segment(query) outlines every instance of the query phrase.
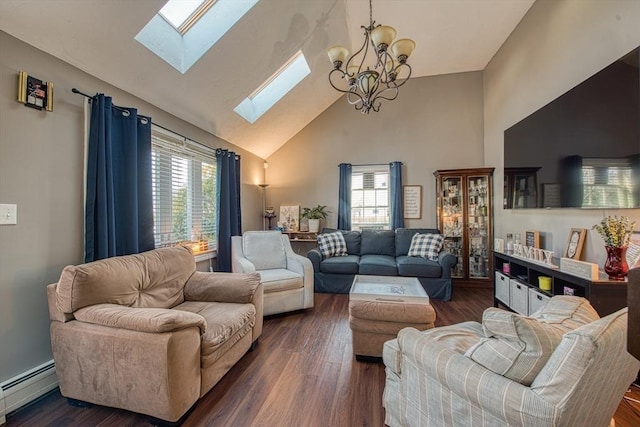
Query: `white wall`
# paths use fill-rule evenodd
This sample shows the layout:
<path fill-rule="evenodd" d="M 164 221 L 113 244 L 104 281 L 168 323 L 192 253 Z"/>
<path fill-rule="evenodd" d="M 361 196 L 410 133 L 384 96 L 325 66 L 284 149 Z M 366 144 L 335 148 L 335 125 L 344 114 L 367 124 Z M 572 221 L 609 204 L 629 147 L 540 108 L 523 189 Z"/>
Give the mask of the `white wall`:
<path fill-rule="evenodd" d="M 261 182 L 263 171 L 261 159 L 180 120 L 159 109 L 99 80 L 0 31 L 0 203 L 18 204 L 18 225 L 0 225 L 0 382 L 50 360 L 49 321 L 45 285 L 56 282 L 64 265 L 81 263 L 83 259 L 83 128 L 84 124 L 83 105 L 85 98 L 70 92 L 74 86 L 87 93 L 103 92 L 112 96 L 116 105 L 138 107 L 140 113 L 151 116 L 153 121 L 205 144 L 234 150 L 242 155 L 242 195 L 243 223 L 247 229 L 258 229 L 261 224 L 261 194 L 256 184 Z M 20 69 L 54 84 L 54 112 L 35 111 L 17 102 L 17 73 Z"/>
<path fill-rule="evenodd" d="M 379 113 L 361 114 L 343 98 L 339 99 L 273 155 L 268 158 L 267 181 L 270 185 L 267 191 L 267 205 L 274 206 L 277 214 L 279 205 L 300 205 L 304 207 L 327 205 L 331 212 L 326 225 L 333 227 L 337 225 L 338 167 L 339 163 L 366 164 L 386 164 L 395 160 L 403 162 L 403 184 L 408 185 L 422 185 L 422 219 L 405 220 L 406 227 L 436 227 L 436 219 L 434 170 L 442 169 L 480 167 L 484 166 L 482 111 L 482 72 L 472 72 L 411 79 L 403 88 L 395 101 L 383 103 Z"/>
<path fill-rule="evenodd" d="M 544 235 L 545 247 L 560 255 L 565 251 L 570 227 L 589 228 L 583 259 L 603 265 L 605 258 L 603 240 L 590 228 L 606 215 L 625 215 L 634 218 L 640 227 L 640 209 L 615 211 L 566 209 L 548 210 L 503 210 L 501 203 L 503 190 L 503 131 L 640 45 L 640 1 L 634 0 L 538 0 L 532 7 L 484 71 L 484 149 L 486 164 L 499 166 L 494 183 L 495 193 L 495 236 L 504 238 L 508 232 L 521 232 L 527 229 L 541 231 Z"/>

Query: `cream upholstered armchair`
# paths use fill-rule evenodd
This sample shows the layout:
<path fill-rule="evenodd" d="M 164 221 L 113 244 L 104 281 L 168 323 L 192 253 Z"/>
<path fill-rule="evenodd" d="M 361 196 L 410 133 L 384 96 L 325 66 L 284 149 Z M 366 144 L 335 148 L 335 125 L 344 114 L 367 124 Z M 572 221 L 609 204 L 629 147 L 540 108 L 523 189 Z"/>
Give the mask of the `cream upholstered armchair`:
<path fill-rule="evenodd" d="M 383 402 L 386 412 L 386 423 L 390 426 L 555 426 L 608 426 L 617 407 L 640 368 L 640 362 L 626 352 L 627 308 L 600 319 L 587 300 L 575 297 L 556 296 L 540 311 L 530 317 L 492 308 L 485 310 L 482 324 L 470 322 L 423 331 L 407 328 L 400 331 L 397 339 L 386 342 L 382 353 L 387 373 Z"/>
<path fill-rule="evenodd" d="M 314 302 L 313 269 L 311 262 L 308 258 L 295 254 L 291 247 L 288 236 L 276 231 L 249 231 L 240 236 L 232 236 L 232 271 L 243 273 L 259 273 L 264 287 L 264 315 L 269 315 L 313 307 Z"/>
<path fill-rule="evenodd" d="M 52 350 L 61 394 L 70 399 L 139 412 L 169 422 L 176 422 L 235 365 L 262 333 L 262 287 L 258 274 L 207 273 L 197 271 L 193 255 L 189 249 L 179 247 L 153 250 L 141 254 L 115 257 L 80 265 L 65 267 L 58 282 L 47 287 Z"/>

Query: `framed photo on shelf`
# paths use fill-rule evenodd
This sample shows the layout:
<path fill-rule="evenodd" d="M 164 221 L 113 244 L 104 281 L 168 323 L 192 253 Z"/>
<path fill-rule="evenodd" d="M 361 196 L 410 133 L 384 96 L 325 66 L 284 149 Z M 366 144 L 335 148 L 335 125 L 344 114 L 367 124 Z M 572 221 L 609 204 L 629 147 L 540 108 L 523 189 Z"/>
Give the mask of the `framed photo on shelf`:
<path fill-rule="evenodd" d="M 627 264 L 630 269 L 640 267 L 640 232 L 634 231 L 631 236 L 631 240 L 628 246 L 627 251 Z"/>
<path fill-rule="evenodd" d="M 279 223 L 284 229 L 284 231 L 294 231 L 294 232 L 299 230 L 300 206 L 299 205 L 295 206 L 280 206 L 280 219 Z"/>
<path fill-rule="evenodd" d="M 524 239 L 525 246 L 536 248 L 540 248 L 540 236 L 538 231 L 526 231 L 524 232 L 525 236 L 525 241 Z"/>
<path fill-rule="evenodd" d="M 586 237 L 587 229 L 577 228 L 572 228 L 570 231 L 567 244 L 567 247 L 564 254 L 564 257 L 576 260 L 580 260 Z"/>
<path fill-rule="evenodd" d="M 422 195 L 422 185 L 403 185 L 403 209 L 404 215 L 402 216 L 406 219 L 421 219 Z"/>

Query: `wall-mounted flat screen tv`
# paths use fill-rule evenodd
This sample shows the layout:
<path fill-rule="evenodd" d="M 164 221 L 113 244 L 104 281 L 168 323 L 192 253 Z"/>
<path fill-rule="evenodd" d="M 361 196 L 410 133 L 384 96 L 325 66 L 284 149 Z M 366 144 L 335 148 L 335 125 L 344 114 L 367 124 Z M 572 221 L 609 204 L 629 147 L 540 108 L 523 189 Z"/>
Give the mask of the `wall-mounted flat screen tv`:
<path fill-rule="evenodd" d="M 504 158 L 505 178 L 503 207 L 507 209 L 528 208 L 640 208 L 640 47 L 631 52 L 508 129 L 504 133 Z"/>

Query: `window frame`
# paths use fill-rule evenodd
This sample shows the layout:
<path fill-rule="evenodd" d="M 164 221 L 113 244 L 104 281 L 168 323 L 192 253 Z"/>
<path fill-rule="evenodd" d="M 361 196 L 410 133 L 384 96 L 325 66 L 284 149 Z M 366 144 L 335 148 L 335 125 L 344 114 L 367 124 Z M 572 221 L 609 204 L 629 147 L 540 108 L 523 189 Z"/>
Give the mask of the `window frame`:
<path fill-rule="evenodd" d="M 366 229 L 387 230 L 391 230 L 390 199 L 390 168 L 388 164 L 373 164 L 371 165 L 364 165 L 352 166 L 351 179 L 351 204 L 350 208 L 351 226 L 351 230 L 362 230 Z M 364 188 L 364 181 L 362 189 L 358 189 L 354 188 L 354 176 L 359 175 L 363 175 L 363 181 L 365 173 L 374 173 L 374 185 L 373 189 L 376 198 L 375 205 L 366 205 L 364 192 L 368 190 Z M 354 216 L 354 210 L 360 209 L 363 210 L 372 208 L 377 209 L 383 208 L 387 210 L 386 223 L 380 222 L 358 222 Z M 377 187 L 375 174 L 380 174 L 382 173 L 386 174 L 386 186 Z M 354 193 L 361 190 L 363 194 L 363 201 L 362 206 L 355 206 L 354 201 L 355 200 Z M 377 199 L 377 191 L 386 191 L 387 195 L 386 204 L 381 204 Z"/>
<path fill-rule="evenodd" d="M 214 258 L 217 253 L 217 201 L 215 197 L 217 182 L 217 163 L 215 150 L 158 126 L 152 124 L 152 165 L 154 232 L 154 241 L 157 247 L 187 246 L 191 248 L 197 261 Z M 175 178 L 186 181 L 186 197 L 186 223 L 187 235 L 180 239 L 173 236 L 175 227 L 173 206 L 176 188 L 174 184 Z M 203 164 L 212 166 L 207 175 L 213 179 L 213 187 L 209 195 L 203 193 Z M 204 226 L 206 201 L 213 204 L 213 228 Z M 186 175 L 176 176 L 177 170 L 186 171 Z M 174 167 L 179 163 L 186 162 L 186 167 Z M 194 230 L 199 231 L 196 241 L 193 237 Z M 168 239 L 161 237 L 170 234 Z M 210 238 L 205 239 L 208 234 Z"/>

